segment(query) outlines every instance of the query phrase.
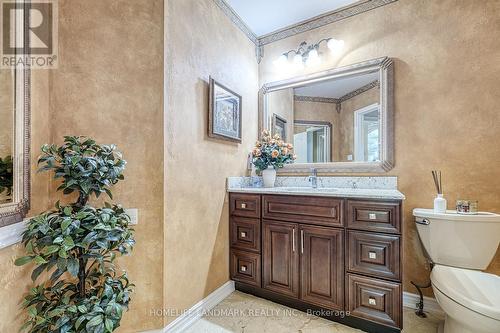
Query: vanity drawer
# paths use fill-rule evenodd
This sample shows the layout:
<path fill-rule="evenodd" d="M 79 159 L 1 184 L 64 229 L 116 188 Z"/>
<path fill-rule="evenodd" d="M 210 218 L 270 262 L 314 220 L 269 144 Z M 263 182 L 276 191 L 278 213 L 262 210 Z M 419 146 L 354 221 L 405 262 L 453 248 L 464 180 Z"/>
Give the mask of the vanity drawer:
<path fill-rule="evenodd" d="M 232 193 L 230 196 L 230 214 L 236 216 L 255 218 L 259 218 L 260 216 L 261 205 L 260 204 L 260 195 L 248 194 L 236 194 Z"/>
<path fill-rule="evenodd" d="M 231 247 L 243 250 L 251 251 L 256 252 L 260 252 L 260 220 L 258 219 L 246 218 L 234 216 L 230 218 L 230 243 Z"/>
<path fill-rule="evenodd" d="M 281 220 L 302 223 L 308 223 L 329 226 L 342 226 L 342 211 L 343 201 L 338 199 L 325 197 L 282 196 L 270 195 L 263 195 L 263 218 Z"/>
<path fill-rule="evenodd" d="M 362 201 L 348 200 L 347 203 L 347 228 L 389 233 L 400 233 L 400 202 L 394 202 Z"/>
<path fill-rule="evenodd" d="M 367 232 L 348 231 L 347 237 L 348 251 L 348 270 L 354 272 L 385 278 L 396 280 L 400 280 L 400 237 L 395 235 L 376 234 Z"/>
<path fill-rule="evenodd" d="M 259 254 L 235 250 L 230 250 L 230 277 L 232 280 L 245 283 L 259 287 L 261 286 L 261 259 Z"/>
<path fill-rule="evenodd" d="M 354 316 L 374 321 L 386 325 L 401 328 L 402 316 L 402 307 L 401 303 L 402 299 L 401 284 L 371 278 L 363 277 L 351 274 L 347 274 L 347 310 Z"/>

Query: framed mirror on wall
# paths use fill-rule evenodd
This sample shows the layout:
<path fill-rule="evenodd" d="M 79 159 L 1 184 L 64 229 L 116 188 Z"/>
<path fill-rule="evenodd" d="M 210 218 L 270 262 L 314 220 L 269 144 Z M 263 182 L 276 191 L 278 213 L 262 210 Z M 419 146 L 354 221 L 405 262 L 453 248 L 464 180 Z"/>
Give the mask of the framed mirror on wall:
<path fill-rule="evenodd" d="M 0 66 L 0 227 L 22 221 L 30 208 L 30 87 L 31 83 L 29 66 L 25 66 L 22 62 L 16 61 L 15 67 Z M 28 19 L 29 10 L 19 11 L 15 18 L 15 28 L 11 27 L 11 33 L 16 43 L 16 54 L 12 55 L 17 59 L 29 57 Z M 23 6 L 30 6 L 26 2 Z"/>
<path fill-rule="evenodd" d="M 296 163 L 286 166 L 279 172 L 309 172 L 311 168 L 315 168 L 320 172 L 386 172 L 394 166 L 393 101 L 393 61 L 387 57 L 362 62 L 317 73 L 264 84 L 259 93 L 259 126 L 261 131 L 267 129 L 274 133 L 278 132 L 277 119 L 286 119 L 285 125 L 287 141 L 293 143 L 297 157 Z"/>

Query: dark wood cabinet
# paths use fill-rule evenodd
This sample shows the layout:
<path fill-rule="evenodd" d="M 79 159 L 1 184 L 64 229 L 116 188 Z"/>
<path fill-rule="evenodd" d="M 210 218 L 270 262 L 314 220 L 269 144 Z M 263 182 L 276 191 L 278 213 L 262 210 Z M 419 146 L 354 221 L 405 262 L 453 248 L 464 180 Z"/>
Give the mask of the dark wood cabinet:
<path fill-rule="evenodd" d="M 300 298 L 304 301 L 330 309 L 339 310 L 343 310 L 344 304 L 344 236 L 343 230 L 339 229 L 329 228 L 314 226 L 300 225 L 300 240 L 301 252 L 300 256 L 301 270 L 301 289 Z"/>
<path fill-rule="evenodd" d="M 250 251 L 255 252 L 260 252 L 261 247 L 260 234 L 260 219 L 253 219 L 234 216 L 230 218 L 230 243 L 231 247 L 237 249 Z"/>
<path fill-rule="evenodd" d="M 401 289 L 401 285 L 397 283 L 371 278 L 349 274 L 347 276 L 347 309 L 351 314 L 383 324 L 400 328 L 402 319 Z"/>
<path fill-rule="evenodd" d="M 230 193 L 230 276 L 236 283 L 236 288 L 304 311 L 321 309 L 326 310 L 324 317 L 370 332 L 399 332 L 402 328 L 402 293 L 401 234 L 402 230 L 401 201 L 366 200 L 329 197 Z M 345 317 L 330 314 L 339 311 L 349 311 L 350 315 Z"/>
<path fill-rule="evenodd" d="M 307 223 L 330 226 L 342 226 L 342 205 L 343 201 L 335 198 L 315 197 L 291 196 L 267 195 L 263 197 L 263 218 L 281 220 L 302 223 Z"/>
<path fill-rule="evenodd" d="M 297 246 L 298 224 L 282 222 L 276 222 L 264 220 L 262 225 L 263 235 L 263 288 L 285 295 L 293 297 L 298 297 L 299 293 L 299 254 Z"/>
<path fill-rule="evenodd" d="M 400 202 L 387 202 L 373 201 L 347 200 L 347 227 L 354 229 L 378 232 L 400 234 Z"/>
<path fill-rule="evenodd" d="M 347 244 L 348 244 L 347 265 L 347 270 L 352 272 L 370 275 L 378 277 L 396 280 L 400 280 L 400 237 L 395 235 L 389 235 L 365 232 L 353 231 L 348 231 Z"/>

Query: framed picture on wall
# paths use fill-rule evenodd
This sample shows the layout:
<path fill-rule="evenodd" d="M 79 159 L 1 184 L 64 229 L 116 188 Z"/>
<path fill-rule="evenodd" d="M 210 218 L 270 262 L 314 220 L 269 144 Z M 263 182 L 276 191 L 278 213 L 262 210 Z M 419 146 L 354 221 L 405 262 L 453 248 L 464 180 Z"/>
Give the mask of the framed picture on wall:
<path fill-rule="evenodd" d="M 209 82 L 209 119 L 208 133 L 209 137 L 241 143 L 242 135 L 242 97 L 210 77 Z"/>
<path fill-rule="evenodd" d="M 272 135 L 276 134 L 280 135 L 280 136 L 283 141 L 287 141 L 286 134 L 286 128 L 287 120 L 283 118 L 277 115 L 278 114 L 273 114 L 272 121 Z"/>

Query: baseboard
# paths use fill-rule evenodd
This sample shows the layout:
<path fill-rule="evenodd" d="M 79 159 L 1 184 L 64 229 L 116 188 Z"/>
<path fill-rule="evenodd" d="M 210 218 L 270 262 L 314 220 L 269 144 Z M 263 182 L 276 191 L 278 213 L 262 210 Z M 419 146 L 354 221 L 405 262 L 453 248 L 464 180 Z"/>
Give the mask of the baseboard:
<path fill-rule="evenodd" d="M 443 310 L 441 308 L 437 302 L 435 298 L 424 296 L 424 311 L 427 312 L 437 314 L 444 314 Z M 419 301 L 420 300 L 419 295 L 407 292 L 403 292 L 403 306 L 408 308 L 415 309 L 416 309 L 416 305 Z"/>
<path fill-rule="evenodd" d="M 231 294 L 235 290 L 234 281 L 229 281 L 210 294 L 174 320 L 163 329 L 144 332 L 142 333 L 181 333 L 192 325 L 201 318 L 203 313 L 211 309 Z"/>

